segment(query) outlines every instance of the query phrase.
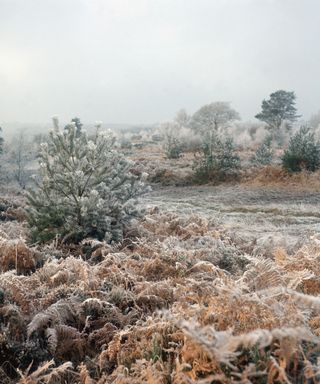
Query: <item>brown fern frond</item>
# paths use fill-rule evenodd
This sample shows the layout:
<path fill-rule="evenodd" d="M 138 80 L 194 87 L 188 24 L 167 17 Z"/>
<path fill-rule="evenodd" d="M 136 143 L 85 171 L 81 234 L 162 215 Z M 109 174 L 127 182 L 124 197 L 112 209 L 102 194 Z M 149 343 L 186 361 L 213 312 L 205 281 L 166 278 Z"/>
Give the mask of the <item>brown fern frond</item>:
<path fill-rule="evenodd" d="M 270 358 L 268 370 L 268 384 L 272 384 L 278 381 L 278 382 L 287 384 L 291 384 L 291 381 L 289 380 L 285 371 L 285 366 L 279 365 L 275 358 L 271 356 Z"/>
<path fill-rule="evenodd" d="M 283 287 L 271 287 L 273 288 L 262 290 L 255 294 L 261 295 L 265 295 L 271 297 L 283 296 L 285 295 L 291 298 L 296 304 L 302 308 L 313 310 L 319 313 L 320 309 L 320 298 L 318 297 L 300 293 L 294 290 Z"/>
<path fill-rule="evenodd" d="M 286 282 L 286 286 L 290 289 L 296 290 L 299 286 L 307 280 L 313 279 L 315 275 L 312 271 L 305 269 L 303 269 L 303 270 L 291 272 L 286 273 L 285 277 L 284 278 Z"/>
<path fill-rule="evenodd" d="M 70 375 L 72 378 L 74 375 L 73 364 L 70 362 L 66 362 L 56 367 L 52 368 L 51 367 L 51 372 L 41 377 L 42 382 L 46 384 L 53 384 L 57 382 L 59 382 Z"/>
<path fill-rule="evenodd" d="M 8 240 L 2 238 L 0 241 L 0 265 L 3 272 L 7 271 L 11 269 L 16 269 L 18 274 L 29 274 L 33 271 L 35 271 L 36 266 L 35 251 L 29 248 L 22 239 Z"/>
<path fill-rule="evenodd" d="M 53 304 L 48 308 L 46 310 L 35 315 L 32 320 L 29 324 L 27 333 L 29 338 L 35 331 L 40 331 L 48 327 L 51 327 L 55 325 L 64 324 L 68 321 L 74 321 L 76 313 L 76 306 L 74 302 L 64 300 L 60 300 Z"/>
<path fill-rule="evenodd" d="M 29 375 L 29 372 L 31 368 L 32 362 L 31 364 L 25 372 L 26 373 L 22 373 L 19 369 L 17 370 L 21 377 L 20 382 L 19 380 L 18 384 L 37 384 L 39 379 L 54 365 L 54 360 L 53 360 L 42 363 L 38 369 Z"/>
<path fill-rule="evenodd" d="M 114 335 L 118 329 L 111 323 L 106 323 L 103 327 L 94 331 L 89 334 L 88 341 L 89 345 L 97 351 L 100 351 L 103 346 L 107 346 L 112 339 Z"/>
<path fill-rule="evenodd" d="M 283 286 L 284 283 L 281 272 L 274 262 L 269 259 L 263 259 L 259 258 L 254 262 L 253 262 L 247 271 L 243 274 L 242 278 L 242 282 L 246 284 L 249 288 L 251 290 L 255 291 L 264 289 L 269 287 L 278 286 Z"/>
<path fill-rule="evenodd" d="M 47 328 L 45 331 L 45 335 L 47 339 L 48 347 L 49 351 L 53 356 L 55 352 L 57 347 L 58 342 L 58 338 L 56 329 L 54 328 Z"/>
<path fill-rule="evenodd" d="M 97 382 L 91 378 L 87 368 L 85 364 L 83 363 L 81 363 L 79 367 L 80 373 L 80 383 L 83 384 L 94 384 Z"/>
<path fill-rule="evenodd" d="M 275 340 L 291 339 L 295 341 L 304 341 L 315 342 L 319 341 L 307 328 L 276 328 L 271 330 L 257 329 L 251 332 L 235 336 L 230 331 L 224 332 L 215 331 L 213 327 L 202 327 L 192 322 L 182 321 L 178 323 L 185 333 L 206 350 L 214 358 L 223 363 L 228 363 L 236 358 L 236 351 L 240 348 L 249 348 L 256 346 L 261 349 L 270 345 Z"/>
<path fill-rule="evenodd" d="M 75 361 L 76 360 L 80 360 L 84 357 L 86 349 L 86 340 L 80 332 L 75 328 L 64 324 L 60 324 L 55 326 L 55 328 L 50 328 L 46 329 L 45 334 L 47 338 L 48 349 L 52 355 L 56 358 Z"/>

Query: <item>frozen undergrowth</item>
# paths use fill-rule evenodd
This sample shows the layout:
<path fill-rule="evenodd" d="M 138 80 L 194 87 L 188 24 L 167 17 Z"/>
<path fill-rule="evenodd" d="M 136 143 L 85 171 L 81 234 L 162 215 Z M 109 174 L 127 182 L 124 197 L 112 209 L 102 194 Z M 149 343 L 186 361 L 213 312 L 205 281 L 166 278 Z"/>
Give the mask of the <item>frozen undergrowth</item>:
<path fill-rule="evenodd" d="M 114 246 L 88 238 L 81 246 L 68 245 L 56 250 L 56 243 L 39 249 L 28 248 L 23 239 L 16 239 L 16 235 L 23 237 L 23 222 L 12 222 L 1 225 L 0 264 L 2 272 L 0 280 L 0 355 L 4 362 L 0 369 L 1 382 L 11 384 L 79 384 L 202 383 L 263 383 L 268 382 L 301 383 L 311 379 L 317 380 L 319 369 L 318 363 L 320 327 L 319 275 L 320 241 L 318 236 L 302 240 L 288 251 L 285 243 L 274 243 L 278 236 L 275 227 L 270 237 L 265 228 L 272 225 L 265 219 L 254 225 L 265 234 L 253 241 L 248 236 L 250 221 L 239 220 L 242 226 L 226 225 L 225 214 L 209 211 L 206 216 L 187 213 L 182 206 L 174 208 L 176 213 L 167 211 L 175 205 L 173 190 L 166 196 L 163 189 L 145 197 L 154 206 L 161 199 L 163 208 L 155 207 L 149 210 L 147 216 L 139 222 L 121 245 Z M 223 201 L 223 189 L 201 188 L 205 201 L 218 196 Z M 225 189 L 224 204 L 232 198 L 232 190 Z M 198 194 L 193 188 L 183 201 Z M 183 192 L 176 188 L 176 197 Z"/>
<path fill-rule="evenodd" d="M 144 202 L 151 205 L 156 205 L 163 209 L 182 215 L 187 214 L 195 214 L 212 219 L 231 231 L 236 231 L 239 236 L 252 240 L 258 240 L 267 236 L 282 237 L 282 243 L 286 243 L 286 247 L 293 248 L 295 244 L 315 233 L 320 232 L 320 215 L 318 211 L 320 196 L 317 192 L 309 192 L 294 190 L 242 186 L 233 186 L 169 187 L 156 188 L 144 198 Z"/>

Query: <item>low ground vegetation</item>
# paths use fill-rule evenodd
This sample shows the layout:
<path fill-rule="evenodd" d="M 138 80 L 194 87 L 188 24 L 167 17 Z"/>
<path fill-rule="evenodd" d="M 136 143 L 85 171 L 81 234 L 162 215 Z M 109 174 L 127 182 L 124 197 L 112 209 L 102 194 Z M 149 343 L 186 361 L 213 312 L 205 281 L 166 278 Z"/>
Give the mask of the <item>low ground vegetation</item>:
<path fill-rule="evenodd" d="M 17 191 L 0 202 L 0 382 L 7 384 L 138 384 L 287 383 L 315 383 L 319 381 L 320 315 L 320 289 L 319 274 L 320 240 L 318 234 L 306 231 L 299 237 L 305 219 L 318 229 L 318 216 L 311 203 L 305 207 L 300 201 L 297 215 L 274 203 L 262 208 L 261 197 L 275 186 L 282 191 L 311 189 L 310 195 L 316 202 L 320 186 L 319 179 L 320 149 L 315 128 L 292 126 L 297 119 L 294 93 L 280 91 L 270 95 L 270 100 L 264 101 L 258 118 L 268 125 L 250 125 L 246 128 L 236 121 L 241 117 L 228 103 L 216 102 L 201 108 L 191 117 L 183 110 L 163 129 L 134 130 L 120 134 L 117 141 L 112 134 L 101 134 L 99 125 L 87 135 L 79 118 L 75 118 L 60 131 L 56 118 L 54 131 L 46 136 L 39 153 L 24 162 L 20 156 L 25 149 L 18 146 L 15 153 L 15 182 L 22 190 L 31 182 L 29 176 L 37 155 L 41 165 L 28 196 Z M 145 183 L 174 185 L 172 192 L 182 208 L 173 210 L 158 189 L 164 203 L 158 206 L 137 200 L 145 190 Z M 261 239 L 238 229 L 247 223 L 269 233 Z M 182 191 L 175 185 L 189 185 L 194 193 L 191 200 L 176 195 Z M 287 242 L 275 234 L 290 227 Z M 222 188 L 217 193 L 225 203 L 219 205 L 212 188 Z M 291 109 L 285 117 L 282 112 L 287 102 Z M 257 187 L 261 191 L 252 197 L 249 191 Z M 200 199 L 204 200 L 206 212 L 201 211 Z M 278 99 L 282 102 L 280 109 L 273 108 Z M 233 218 L 227 224 L 224 215 Z M 233 200 L 228 202 L 228 192 Z"/>
<path fill-rule="evenodd" d="M 22 238 L 15 237 L 25 225 L 24 221 L 14 222 L 15 232 L 1 225 L 0 284 L 1 365 L 0 374 L 3 383 L 71 383 L 75 384 L 100 383 L 225 383 L 302 382 L 317 379 L 320 328 L 319 275 L 319 240 L 315 236 L 293 253 L 287 253 L 285 249 L 277 249 L 270 259 L 253 253 L 253 245 L 246 244 L 213 221 L 195 216 L 180 216 L 152 207 L 122 244 L 110 245 L 103 241 L 87 239 L 77 246 L 57 247 L 53 243 L 39 248 L 29 247 Z"/>

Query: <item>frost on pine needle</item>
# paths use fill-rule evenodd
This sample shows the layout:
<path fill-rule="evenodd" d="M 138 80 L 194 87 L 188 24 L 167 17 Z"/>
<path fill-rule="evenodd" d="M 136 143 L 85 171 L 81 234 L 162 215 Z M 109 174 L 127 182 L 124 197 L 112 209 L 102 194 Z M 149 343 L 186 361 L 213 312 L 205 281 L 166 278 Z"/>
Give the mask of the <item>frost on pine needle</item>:
<path fill-rule="evenodd" d="M 129 225 L 132 218 L 142 215 L 137 205 L 137 199 L 146 189 L 140 176 L 134 175 L 131 171 L 133 164 L 122 155 L 114 149 L 114 138 L 110 132 L 98 132 L 93 138 L 89 138 L 85 132 L 77 129 L 75 123 L 67 125 L 64 131 L 59 130 L 57 118 L 53 120 L 55 129 L 49 133 L 49 142 L 40 146 L 39 161 L 39 170 L 40 176 L 36 183 L 37 188 L 28 193 L 28 210 L 33 242 L 43 242 L 58 237 L 63 242 L 78 242 L 87 237 L 91 237 L 110 242 L 122 241 L 124 229 Z"/>

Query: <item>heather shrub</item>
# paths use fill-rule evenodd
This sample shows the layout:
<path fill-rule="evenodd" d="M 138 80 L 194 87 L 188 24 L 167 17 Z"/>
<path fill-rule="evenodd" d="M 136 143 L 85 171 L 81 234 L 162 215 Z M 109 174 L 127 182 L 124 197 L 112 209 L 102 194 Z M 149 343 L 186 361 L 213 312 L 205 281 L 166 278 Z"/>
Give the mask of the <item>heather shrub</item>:
<path fill-rule="evenodd" d="M 136 199 L 144 190 L 144 185 L 140 176 L 134 175 L 131 171 L 132 164 L 121 154 L 114 149 L 114 138 L 110 132 L 100 132 L 98 128 L 95 136 L 89 140 L 85 132 L 77 130 L 74 122 L 61 132 L 55 119 L 55 128 L 50 133 L 47 143 L 41 144 L 39 156 L 39 176 L 35 178 L 37 188 L 28 193 L 28 217 L 33 242 L 42 242 L 57 237 L 63 242 L 78 242 L 87 237 L 92 237 L 109 242 L 117 242 L 122 240 L 124 231 L 133 217 L 139 216 L 141 212 L 137 206 Z"/>
<path fill-rule="evenodd" d="M 305 169 L 305 170 L 314 172 L 316 170 L 320 167 L 320 142 L 315 139 L 315 134 L 308 127 L 302 126 L 290 139 L 289 145 L 288 149 L 284 153 L 282 160 L 282 164 L 285 169 L 290 172 L 299 172 Z"/>

